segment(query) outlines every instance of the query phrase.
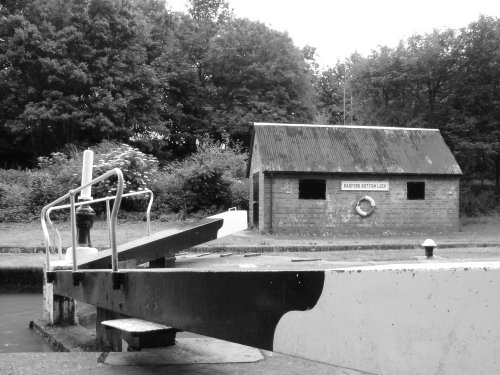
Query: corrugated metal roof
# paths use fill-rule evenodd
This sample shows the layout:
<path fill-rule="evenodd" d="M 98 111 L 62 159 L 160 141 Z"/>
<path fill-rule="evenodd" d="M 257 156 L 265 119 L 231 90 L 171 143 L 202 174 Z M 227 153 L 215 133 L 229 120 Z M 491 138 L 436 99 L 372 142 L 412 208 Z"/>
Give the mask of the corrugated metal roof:
<path fill-rule="evenodd" d="M 423 174 L 446 175 L 462 175 L 461 170 L 438 130 L 434 129 L 421 129 L 357 126 L 328 126 L 269 124 L 256 123 L 254 127 L 254 138 L 253 143 L 258 142 L 263 172 L 296 172 L 382 174 Z"/>

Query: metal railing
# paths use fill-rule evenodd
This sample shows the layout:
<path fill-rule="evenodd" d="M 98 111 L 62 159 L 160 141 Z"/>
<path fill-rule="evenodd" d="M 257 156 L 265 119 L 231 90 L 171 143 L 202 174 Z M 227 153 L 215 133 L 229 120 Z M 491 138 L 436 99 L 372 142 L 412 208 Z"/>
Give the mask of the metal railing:
<path fill-rule="evenodd" d="M 49 208 L 46 213 L 46 221 L 54 232 L 57 238 L 57 245 L 59 259 L 62 259 L 62 239 L 59 230 L 55 226 L 50 218 L 50 215 L 53 211 L 58 210 L 66 209 L 71 207 L 70 203 L 65 205 L 55 206 Z M 152 204 L 154 199 L 154 195 L 152 191 L 148 189 L 144 189 L 144 190 L 136 192 L 127 193 L 122 195 L 122 199 L 123 198 L 145 194 L 149 194 L 150 197 L 146 211 L 146 222 L 147 236 L 151 235 L 151 226 L 150 221 Z M 111 231 L 110 220 L 111 214 L 110 205 L 109 201 L 115 200 L 115 196 L 101 198 L 85 201 L 75 203 L 75 207 L 82 206 L 82 205 L 98 203 L 102 202 L 106 202 L 106 207 L 108 234 L 109 242 L 111 247 Z"/>
<path fill-rule="evenodd" d="M 116 239 L 116 223 L 119 209 L 123 195 L 124 181 L 123 173 L 119 168 L 115 168 L 92 180 L 88 183 L 70 191 L 66 194 L 47 205 L 41 210 L 41 223 L 44 235 L 44 239 L 46 252 L 46 269 L 50 272 L 50 239 L 47 227 L 46 220 L 49 209 L 53 208 L 58 204 L 69 198 L 70 202 L 69 206 L 70 210 L 72 245 L 73 249 L 72 253 L 73 261 L 73 271 L 78 271 L 76 244 L 76 212 L 75 207 L 79 205 L 92 203 L 96 200 L 92 200 L 75 203 L 75 195 L 86 187 L 91 186 L 97 183 L 105 180 L 114 175 L 117 175 L 117 191 L 113 198 L 115 201 L 112 211 L 108 216 L 108 229 L 110 240 L 110 245 L 112 252 L 112 270 L 116 272 L 118 269 L 118 259 Z M 61 244 L 60 235 L 59 236 L 59 245 Z M 63 256 L 60 251 L 59 257 Z M 106 201 L 106 198 L 101 199 Z M 151 206 L 152 201 L 149 202 Z M 50 223 L 52 223 L 49 218 Z"/>

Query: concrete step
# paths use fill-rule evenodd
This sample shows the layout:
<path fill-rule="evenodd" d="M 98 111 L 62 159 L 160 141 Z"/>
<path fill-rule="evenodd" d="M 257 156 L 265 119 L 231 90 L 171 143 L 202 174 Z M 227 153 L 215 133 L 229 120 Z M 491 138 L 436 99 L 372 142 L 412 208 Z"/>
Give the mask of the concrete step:
<path fill-rule="evenodd" d="M 100 323 L 107 328 L 121 332 L 121 338 L 127 342 L 129 351 L 138 351 L 144 348 L 154 348 L 174 345 L 177 330 L 171 327 L 164 325 L 144 320 L 132 318 L 126 318 L 122 319 L 104 320 Z M 113 347 L 116 351 L 121 351 L 121 348 L 119 344 L 115 345 L 114 340 L 110 340 Z M 107 336 L 111 337 L 114 335 L 107 335 Z"/>
<path fill-rule="evenodd" d="M 124 319 L 120 319 L 108 320 L 101 322 L 101 324 L 111 328 L 114 328 L 123 331 L 135 334 L 139 334 L 153 332 L 158 332 L 168 330 L 172 330 L 172 327 L 140 319 L 130 318 L 126 318 Z"/>

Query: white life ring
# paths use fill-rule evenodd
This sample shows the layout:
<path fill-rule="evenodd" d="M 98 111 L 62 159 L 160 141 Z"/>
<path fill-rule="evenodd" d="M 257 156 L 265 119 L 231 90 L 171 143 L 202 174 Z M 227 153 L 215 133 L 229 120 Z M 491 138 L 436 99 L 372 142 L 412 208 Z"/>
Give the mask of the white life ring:
<path fill-rule="evenodd" d="M 372 197 L 367 196 L 363 196 L 357 203 L 356 208 L 357 213 L 361 216 L 365 217 L 371 215 L 373 212 L 375 208 L 375 202 Z M 360 206 L 360 204 L 365 200 L 369 202 L 371 206 L 368 212 L 363 211 Z"/>

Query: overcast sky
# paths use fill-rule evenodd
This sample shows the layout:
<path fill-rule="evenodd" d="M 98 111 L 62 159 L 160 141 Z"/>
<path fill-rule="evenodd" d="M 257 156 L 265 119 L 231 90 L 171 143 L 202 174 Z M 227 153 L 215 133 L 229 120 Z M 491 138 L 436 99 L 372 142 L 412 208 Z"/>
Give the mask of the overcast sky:
<path fill-rule="evenodd" d="M 287 32 L 299 48 L 307 44 L 317 48 L 317 60 L 323 66 L 334 66 L 337 59 L 343 60 L 355 51 L 366 56 L 379 45 L 395 47 L 401 39 L 405 39 L 415 33 L 422 34 L 437 29 L 452 28 L 456 29 L 467 26 L 471 22 L 477 20 L 480 14 L 500 17 L 500 0 L 347 0 L 343 1 L 333 0 L 229 0 L 229 4 L 237 17 L 260 21 L 274 29 Z M 167 0 L 173 10 L 185 11 L 184 0 Z"/>

